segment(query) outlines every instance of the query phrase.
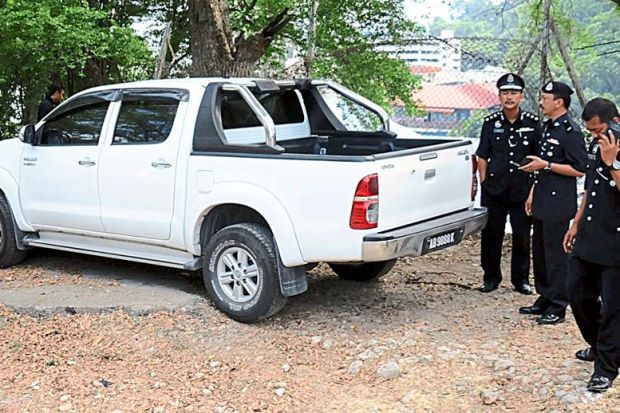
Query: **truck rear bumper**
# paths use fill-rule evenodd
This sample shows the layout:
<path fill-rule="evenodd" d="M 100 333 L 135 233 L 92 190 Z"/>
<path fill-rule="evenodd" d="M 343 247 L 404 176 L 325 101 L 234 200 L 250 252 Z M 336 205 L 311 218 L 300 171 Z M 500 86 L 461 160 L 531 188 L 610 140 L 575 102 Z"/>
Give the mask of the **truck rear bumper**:
<path fill-rule="evenodd" d="M 406 256 L 419 256 L 446 248 L 460 243 L 462 239 L 471 234 L 482 230 L 486 224 L 488 216 L 487 208 L 475 208 L 393 230 L 365 236 L 363 242 L 363 262 L 383 261 Z"/>

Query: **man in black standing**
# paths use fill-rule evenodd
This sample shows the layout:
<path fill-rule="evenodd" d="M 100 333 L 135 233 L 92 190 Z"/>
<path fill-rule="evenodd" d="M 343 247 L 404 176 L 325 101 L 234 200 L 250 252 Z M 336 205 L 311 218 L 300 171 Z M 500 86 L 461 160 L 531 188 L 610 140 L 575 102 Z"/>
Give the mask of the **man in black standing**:
<path fill-rule="evenodd" d="M 528 175 L 518 169 L 519 163 L 525 156 L 534 154 L 535 146 L 539 134 L 538 116 L 521 110 L 520 105 L 523 98 L 524 80 L 518 75 L 510 73 L 500 77 L 496 84 L 502 109 L 485 118 L 482 128 L 480 142 L 476 154 L 479 158 L 478 165 L 482 189 L 481 204 L 489 209 L 489 217 L 486 227 L 482 230 L 481 249 L 481 264 L 484 273 L 483 283 L 479 290 L 486 293 L 497 289 L 502 279 L 502 275 L 500 266 L 506 219 L 510 215 L 512 235 L 511 280 L 516 291 L 523 294 L 531 294 L 532 290 L 529 284 L 530 242 L 531 219 L 525 214 L 524 204 L 529 192 L 530 184 Z"/>
<path fill-rule="evenodd" d="M 569 117 L 568 110 L 573 92 L 567 84 L 555 81 L 543 85 L 540 103 L 543 112 L 548 118 L 543 127 L 542 135 L 537 148 L 538 156 L 530 156 L 531 162 L 521 168 L 524 172 L 535 173 L 535 181 L 525 206 L 527 214 L 533 216 L 533 236 L 532 241 L 535 284 L 539 297 L 532 306 L 519 308 L 519 313 L 541 315 L 537 319 L 538 324 L 556 324 L 565 321 L 565 314 L 568 303 L 566 290 L 567 268 L 567 256 L 563 248 L 563 238 L 577 209 L 576 178 L 583 176 L 586 169 L 587 153 L 583 134 L 576 123 Z"/>
<path fill-rule="evenodd" d="M 40 103 L 38 108 L 37 121 L 39 121 L 54 109 L 57 105 L 61 103 L 64 97 L 64 90 L 62 86 L 55 83 L 51 83 L 48 87 L 45 97 Z"/>
<path fill-rule="evenodd" d="M 582 117 L 593 138 L 589 151 L 586 175 L 586 190 L 572 225 L 564 239 L 565 252 L 572 251 L 568 265 L 568 294 L 572 311 L 582 335 L 590 347 L 579 351 L 574 356 L 585 361 L 594 361 L 594 372 L 587 386 L 588 390 L 595 392 L 603 392 L 609 389 L 617 376 L 620 363 L 620 262 L 620 131 L 616 125 L 615 130 L 610 130 L 609 125 L 620 120 L 620 116 L 614 103 L 606 99 L 595 98 L 585 106 Z"/>

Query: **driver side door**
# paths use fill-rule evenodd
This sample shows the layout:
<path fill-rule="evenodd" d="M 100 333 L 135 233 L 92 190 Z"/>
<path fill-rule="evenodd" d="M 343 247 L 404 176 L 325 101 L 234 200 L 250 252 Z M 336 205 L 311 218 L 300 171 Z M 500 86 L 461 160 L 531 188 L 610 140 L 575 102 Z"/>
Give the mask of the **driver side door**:
<path fill-rule="evenodd" d="M 37 230 L 70 230 L 82 232 L 104 232 L 100 211 L 100 204 L 98 186 L 98 167 L 101 144 L 104 136 L 106 121 L 110 114 L 110 101 L 85 97 L 71 100 L 70 104 L 65 104 L 68 110 L 57 109 L 56 114 L 38 126 L 37 135 L 38 142 L 34 145 L 26 145 L 23 155 L 21 170 L 20 198 L 26 220 Z"/>

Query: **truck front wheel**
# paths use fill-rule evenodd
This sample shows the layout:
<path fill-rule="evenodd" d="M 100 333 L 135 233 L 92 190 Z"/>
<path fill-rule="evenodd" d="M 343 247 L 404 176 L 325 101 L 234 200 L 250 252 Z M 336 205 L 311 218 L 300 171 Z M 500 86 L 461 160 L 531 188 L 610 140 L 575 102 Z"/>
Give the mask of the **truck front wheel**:
<path fill-rule="evenodd" d="M 368 281 L 378 278 L 388 273 L 394 266 L 397 260 L 395 259 L 385 261 L 365 263 L 355 264 L 330 264 L 331 269 L 341 278 L 348 280 L 361 282 Z"/>
<path fill-rule="evenodd" d="M 18 249 L 16 240 L 14 223 L 12 213 L 9 205 L 5 197 L 0 193 L 0 268 L 5 268 L 19 263 L 25 258 L 26 252 Z"/>
<path fill-rule="evenodd" d="M 241 322 L 250 323 L 269 317 L 282 309 L 287 300 L 281 293 L 277 266 L 276 251 L 271 232 L 263 226 L 249 223 L 231 225 L 220 230 L 209 240 L 203 250 L 204 259 L 203 272 L 203 280 L 207 291 L 215 306 L 230 317 Z"/>

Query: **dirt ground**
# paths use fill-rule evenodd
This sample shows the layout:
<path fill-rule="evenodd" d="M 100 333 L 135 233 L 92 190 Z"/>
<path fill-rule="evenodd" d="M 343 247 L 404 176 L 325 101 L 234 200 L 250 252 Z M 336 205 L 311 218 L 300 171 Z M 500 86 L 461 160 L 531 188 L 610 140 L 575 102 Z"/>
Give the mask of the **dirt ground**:
<path fill-rule="evenodd" d="M 401 260 L 393 272 L 374 283 L 342 282 L 324 264 L 311 272 L 308 293 L 290 299 L 284 310 L 273 318 L 254 325 L 239 324 L 218 313 L 205 298 L 178 310 L 135 315 L 122 311 L 88 314 L 26 315 L 0 305 L 0 412 L 151 412 L 400 412 L 620 412 L 620 396 L 616 387 L 602 396 L 589 394 L 584 387 L 591 373 L 591 365 L 574 359 L 573 354 L 584 345 L 569 311 L 566 324 L 538 327 L 531 317 L 518 315 L 517 307 L 530 304 L 534 299 L 512 291 L 507 270 L 502 288 L 487 295 L 475 291 L 481 280 L 478 238 L 469 238 L 459 246 L 421 258 Z M 17 289 L 43 285 L 84 284 L 103 289 L 106 284 L 83 276 L 83 268 L 109 263 L 104 259 L 40 250 L 19 267 L 0 271 L 1 287 Z M 167 269 L 138 265 L 143 272 L 179 275 Z M 205 292 L 197 280 L 194 293 L 199 297 Z"/>

